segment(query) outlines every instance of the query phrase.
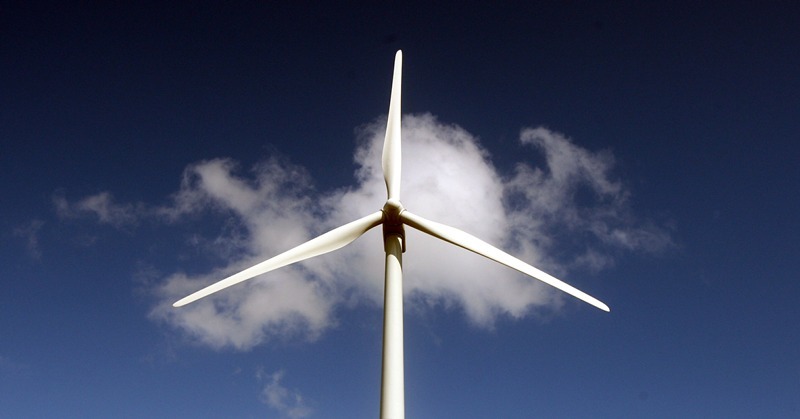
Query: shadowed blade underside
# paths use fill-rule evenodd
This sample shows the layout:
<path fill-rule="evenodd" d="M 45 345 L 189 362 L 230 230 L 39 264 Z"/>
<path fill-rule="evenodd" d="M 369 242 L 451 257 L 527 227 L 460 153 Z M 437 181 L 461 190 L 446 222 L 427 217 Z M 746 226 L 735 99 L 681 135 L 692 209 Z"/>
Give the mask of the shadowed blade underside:
<path fill-rule="evenodd" d="M 401 162 L 401 106 L 402 52 L 398 51 L 396 55 L 394 69 L 390 103 L 382 157 L 382 167 L 387 188 L 388 200 L 400 201 Z"/>
<path fill-rule="evenodd" d="M 173 307 L 180 307 L 236 284 L 284 266 L 336 250 L 350 243 L 372 228 L 382 223 L 383 212 L 379 211 L 340 227 L 339 227 L 287 251 L 202 289 L 174 303 Z"/>
<path fill-rule="evenodd" d="M 471 235 L 458 229 L 422 218 L 407 211 L 400 213 L 404 224 L 437 238 L 456 245 L 507 266 L 543 282 L 598 308 L 607 312 L 611 311 L 608 306 L 595 298 L 546 273 Z"/>

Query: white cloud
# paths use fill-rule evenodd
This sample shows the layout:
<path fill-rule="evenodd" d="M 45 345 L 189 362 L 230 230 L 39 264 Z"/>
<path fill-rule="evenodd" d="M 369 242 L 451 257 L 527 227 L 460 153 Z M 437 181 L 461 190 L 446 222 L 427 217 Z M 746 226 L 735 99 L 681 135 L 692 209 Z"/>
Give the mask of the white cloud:
<path fill-rule="evenodd" d="M 183 214 L 220 213 L 234 217 L 243 229 L 217 240 L 217 246 L 235 248 L 226 265 L 197 276 L 176 271 L 153 290 L 159 301 L 150 316 L 182 330 L 197 341 L 216 348 L 229 347 L 244 350 L 273 338 L 291 337 L 313 340 L 335 323 L 335 308 L 365 303 L 381 306 L 383 295 L 383 252 L 380 227 L 339 251 L 269 273 L 177 310 L 170 303 L 208 284 L 290 248 L 328 230 L 378 210 L 385 202 L 385 187 L 380 166 L 384 124 L 376 121 L 361 128 L 355 158 L 358 167 L 354 186 L 325 193 L 314 191 L 308 172 L 284 159 L 271 158 L 245 173 L 232 160 L 216 159 L 193 164 L 185 170 L 181 187 L 163 207 L 113 204 L 109 194 L 98 194 L 75 203 L 59 202 L 68 211 L 91 211 L 103 222 L 122 224 L 126 220 L 147 216 L 174 223 Z M 510 172 L 500 172 L 475 138 L 459 126 L 443 124 L 428 114 L 403 117 L 403 154 L 402 201 L 407 209 L 424 217 L 465 230 L 559 277 L 576 268 L 599 270 L 612 265 L 619 251 L 655 251 L 671 245 L 670 235 L 657 226 L 637 219 L 629 209 L 629 191 L 612 174 L 614 162 L 611 152 L 592 152 L 575 144 L 565 136 L 542 127 L 522 130 L 520 140 L 545 156 L 545 167 L 534 167 L 522 161 Z M 520 319 L 537 309 L 558 309 L 568 299 L 537 281 L 471 253 L 407 228 L 407 252 L 404 256 L 404 286 L 409 307 L 445 306 L 462 309 L 472 324 L 490 328 L 499 315 Z"/>
<path fill-rule="evenodd" d="M 151 317 L 165 321 L 169 324 L 185 331 L 199 342 L 215 348 L 232 347 L 245 350 L 274 336 L 303 338 L 313 340 L 332 323 L 332 307 L 336 301 L 335 293 L 326 293 L 320 283 L 303 277 L 301 270 L 296 267 L 290 267 L 272 276 L 269 281 L 257 281 L 234 288 L 218 297 L 195 303 L 178 310 L 170 305 L 179 297 L 197 290 L 199 284 L 213 282 L 232 272 L 216 271 L 201 277 L 190 278 L 183 274 L 173 274 L 155 290 L 162 300 L 151 312 Z"/>
<path fill-rule="evenodd" d="M 284 371 L 278 371 L 268 376 L 269 381 L 264 388 L 262 392 L 262 399 L 264 403 L 281 413 L 282 415 L 291 419 L 298 419 L 307 417 L 311 415 L 313 411 L 307 404 L 302 395 L 295 390 L 291 390 L 280 384 L 284 376 Z"/>

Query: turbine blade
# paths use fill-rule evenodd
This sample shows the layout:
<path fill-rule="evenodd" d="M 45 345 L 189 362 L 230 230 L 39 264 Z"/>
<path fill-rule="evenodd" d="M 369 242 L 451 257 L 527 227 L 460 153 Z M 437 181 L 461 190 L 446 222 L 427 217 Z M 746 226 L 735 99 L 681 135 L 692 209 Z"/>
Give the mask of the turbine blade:
<path fill-rule="evenodd" d="M 382 223 L 383 213 L 379 211 L 332 230 L 276 256 L 233 275 L 198 291 L 174 303 L 173 307 L 180 307 L 233 285 L 287 265 L 294 263 L 336 250 L 350 243 L 372 228 Z"/>
<path fill-rule="evenodd" d="M 432 236 L 456 245 L 519 271 L 567 293 L 606 312 L 610 311 L 608 306 L 595 298 L 548 274 L 502 251 L 478 238 L 458 229 L 422 218 L 407 211 L 403 211 L 400 215 L 403 222 L 407 225 Z"/>
<path fill-rule="evenodd" d="M 400 200 L 401 162 L 401 101 L 402 51 L 398 50 L 396 54 L 394 68 L 390 102 L 382 159 L 382 166 L 387 189 L 388 199 Z"/>

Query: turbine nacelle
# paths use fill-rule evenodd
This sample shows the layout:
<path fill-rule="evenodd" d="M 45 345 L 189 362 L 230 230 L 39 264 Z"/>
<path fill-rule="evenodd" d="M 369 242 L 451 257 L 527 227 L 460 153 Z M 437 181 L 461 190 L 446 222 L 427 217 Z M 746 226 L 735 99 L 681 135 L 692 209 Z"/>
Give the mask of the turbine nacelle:
<path fill-rule="evenodd" d="M 401 239 L 402 247 L 402 252 L 405 253 L 406 249 L 406 242 L 404 224 L 401 215 L 405 210 L 405 209 L 398 199 L 388 199 L 381 211 L 383 215 L 383 232 L 384 238 L 394 234 Z"/>

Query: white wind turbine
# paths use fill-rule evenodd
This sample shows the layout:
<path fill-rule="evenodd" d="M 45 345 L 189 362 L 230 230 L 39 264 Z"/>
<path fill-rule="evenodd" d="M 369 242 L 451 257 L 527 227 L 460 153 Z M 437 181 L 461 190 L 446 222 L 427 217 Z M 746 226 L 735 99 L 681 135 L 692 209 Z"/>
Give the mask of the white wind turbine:
<path fill-rule="evenodd" d="M 385 419 L 404 419 L 403 313 L 402 284 L 402 254 L 405 249 L 405 225 L 493 260 L 548 284 L 604 311 L 610 311 L 607 305 L 593 297 L 461 230 L 425 219 L 406 210 L 400 202 L 401 158 L 401 83 L 402 51 L 397 51 L 395 59 L 391 97 L 382 158 L 382 166 L 388 194 L 388 199 L 381 210 L 337 228 L 274 257 L 242 271 L 200 290 L 174 303 L 173 307 L 180 307 L 236 284 L 284 266 L 333 251 L 350 243 L 372 228 L 382 224 L 386 257 L 385 276 L 384 324 L 380 418 Z"/>

